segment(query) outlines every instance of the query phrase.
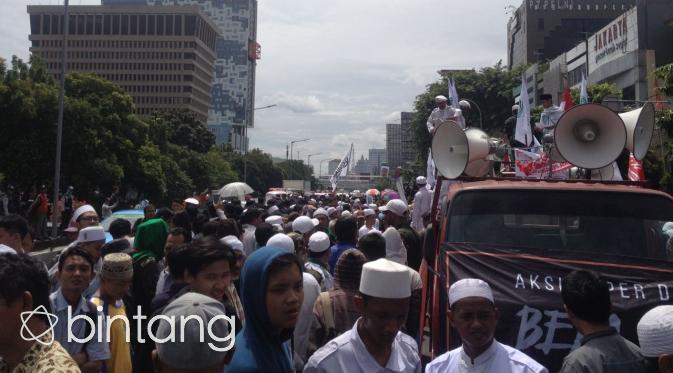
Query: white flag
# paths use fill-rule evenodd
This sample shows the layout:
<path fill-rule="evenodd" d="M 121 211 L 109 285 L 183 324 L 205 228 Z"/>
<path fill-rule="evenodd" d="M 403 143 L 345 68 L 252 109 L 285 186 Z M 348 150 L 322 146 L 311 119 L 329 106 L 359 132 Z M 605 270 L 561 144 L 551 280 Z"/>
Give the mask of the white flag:
<path fill-rule="evenodd" d="M 530 124 L 530 105 L 525 77 L 522 73 L 521 82 L 521 91 L 519 101 L 519 109 L 517 115 L 515 134 L 515 140 L 523 144 L 527 147 L 532 143 L 533 137 Z"/>
<path fill-rule="evenodd" d="M 587 90 L 587 80 L 584 74 L 583 72 L 580 90 L 580 104 L 585 104 L 589 102 L 589 100 Z"/>
<path fill-rule="evenodd" d="M 352 152 L 353 148 L 353 144 L 352 143 L 336 169 L 334 173 L 330 178 L 330 182 L 332 186 L 332 192 L 336 191 L 336 187 L 339 177 L 346 175 L 351 161 Z"/>
<path fill-rule="evenodd" d="M 459 99 L 456 88 L 455 83 L 452 78 L 449 81 L 449 98 L 451 105 L 452 106 L 457 109 L 459 108 Z"/>

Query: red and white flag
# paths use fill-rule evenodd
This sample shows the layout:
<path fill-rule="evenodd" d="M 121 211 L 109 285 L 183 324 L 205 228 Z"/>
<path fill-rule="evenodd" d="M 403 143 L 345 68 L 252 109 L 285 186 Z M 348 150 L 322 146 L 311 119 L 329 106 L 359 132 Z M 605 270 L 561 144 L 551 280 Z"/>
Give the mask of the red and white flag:
<path fill-rule="evenodd" d="M 630 181 L 644 181 L 645 179 L 644 170 L 643 166 L 642 161 L 638 161 L 634 156 L 632 152 L 629 157 L 628 170 L 628 177 Z"/>

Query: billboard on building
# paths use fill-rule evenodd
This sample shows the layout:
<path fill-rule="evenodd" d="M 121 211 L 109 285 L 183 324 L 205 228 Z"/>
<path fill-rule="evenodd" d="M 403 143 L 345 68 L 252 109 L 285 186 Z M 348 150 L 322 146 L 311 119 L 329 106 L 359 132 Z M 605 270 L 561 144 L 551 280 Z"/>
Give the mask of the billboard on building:
<path fill-rule="evenodd" d="M 603 65 L 638 50 L 637 8 L 634 7 L 611 22 L 605 27 L 590 37 L 588 41 L 589 51 L 589 74 Z"/>

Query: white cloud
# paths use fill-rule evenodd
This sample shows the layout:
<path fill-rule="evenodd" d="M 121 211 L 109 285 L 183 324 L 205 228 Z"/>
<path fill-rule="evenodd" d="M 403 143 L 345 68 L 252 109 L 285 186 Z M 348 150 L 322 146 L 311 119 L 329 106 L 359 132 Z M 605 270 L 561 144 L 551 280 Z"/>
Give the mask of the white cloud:
<path fill-rule="evenodd" d="M 400 123 L 399 112 L 412 110 L 416 96 L 424 92 L 427 85 L 438 79 L 437 71 L 441 69 L 462 69 L 489 66 L 506 57 L 506 23 L 505 4 L 519 5 L 521 0 L 495 0 L 484 1 L 454 0 L 448 3 L 444 0 L 341 0 L 332 2 L 299 0 L 266 0 L 258 2 L 258 40 L 262 47 L 262 59 L 258 62 L 256 76 L 256 107 L 275 104 L 279 107 L 255 112 L 255 125 L 248 132 L 252 147 L 258 147 L 276 156 L 285 157 L 287 143 L 307 137 L 312 141 L 295 144 L 295 150 L 305 162 L 307 154 L 322 153 L 311 158 L 311 163 L 318 169 L 320 159 L 342 157 L 347 145 L 353 142 L 357 158 L 369 148 L 385 146 L 385 123 Z M 57 0 L 0 0 L 0 10 L 3 15 L 0 30 L 5 37 L 0 40 L 0 56 L 9 57 L 12 53 L 27 57 L 29 25 L 26 4 L 56 4 Z M 71 0 L 71 4 L 90 3 L 98 0 Z"/>
<path fill-rule="evenodd" d="M 315 113 L 323 110 L 323 106 L 320 101 L 315 95 L 301 96 L 286 94 L 278 94 L 268 99 L 267 101 L 275 102 L 278 106 L 289 110 L 296 113 Z"/>

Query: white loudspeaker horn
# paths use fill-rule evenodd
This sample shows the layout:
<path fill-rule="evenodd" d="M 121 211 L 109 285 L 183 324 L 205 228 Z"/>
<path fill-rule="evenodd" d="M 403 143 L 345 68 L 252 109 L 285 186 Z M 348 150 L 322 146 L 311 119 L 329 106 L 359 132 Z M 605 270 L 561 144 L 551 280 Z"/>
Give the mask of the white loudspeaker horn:
<path fill-rule="evenodd" d="M 563 114 L 555 127 L 554 136 L 555 147 L 563 158 L 575 166 L 590 169 L 597 169 L 602 168 L 616 160 L 623 150 L 626 144 L 627 134 L 626 128 L 621 117 L 609 108 L 596 104 L 584 104 L 572 108 Z"/>
<path fill-rule="evenodd" d="M 489 137 L 482 130 L 474 129 L 462 130 L 455 121 L 448 121 L 440 124 L 433 137 L 431 150 L 433 159 L 439 173 L 446 178 L 451 179 L 457 178 L 466 170 L 468 163 L 485 158 L 490 152 Z"/>
<path fill-rule="evenodd" d="M 642 107 L 619 115 L 626 126 L 627 134 L 626 148 L 632 153 L 637 160 L 642 160 L 645 156 L 650 145 L 653 134 L 655 119 L 655 112 L 653 104 L 648 102 Z"/>

